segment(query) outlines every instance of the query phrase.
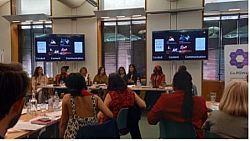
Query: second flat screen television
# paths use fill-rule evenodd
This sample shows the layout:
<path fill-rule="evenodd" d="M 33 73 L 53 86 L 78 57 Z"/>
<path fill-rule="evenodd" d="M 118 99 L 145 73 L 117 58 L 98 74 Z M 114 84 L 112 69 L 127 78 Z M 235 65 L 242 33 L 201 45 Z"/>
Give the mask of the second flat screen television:
<path fill-rule="evenodd" d="M 190 29 L 186 30 L 178 30 L 160 31 L 156 31 L 152 33 L 152 59 L 153 61 L 160 60 L 203 60 L 208 59 L 208 30 L 206 29 Z"/>
<path fill-rule="evenodd" d="M 84 35 L 82 34 L 45 34 L 35 38 L 35 55 L 36 53 L 35 60 L 38 61 L 81 61 L 85 60 L 85 46 Z"/>

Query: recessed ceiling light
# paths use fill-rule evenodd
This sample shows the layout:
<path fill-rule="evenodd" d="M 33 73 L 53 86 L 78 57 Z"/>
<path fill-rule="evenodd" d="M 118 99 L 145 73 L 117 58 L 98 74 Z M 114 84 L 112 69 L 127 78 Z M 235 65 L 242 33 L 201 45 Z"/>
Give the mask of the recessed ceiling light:
<path fill-rule="evenodd" d="M 100 17 L 104 19 L 110 18 L 111 17 Z"/>
<path fill-rule="evenodd" d="M 15 20 L 11 22 L 15 23 L 19 23 L 21 21 Z"/>
<path fill-rule="evenodd" d="M 124 18 L 126 16 L 115 16 L 118 18 Z"/>
<path fill-rule="evenodd" d="M 240 9 L 228 9 L 228 11 L 240 11 Z"/>

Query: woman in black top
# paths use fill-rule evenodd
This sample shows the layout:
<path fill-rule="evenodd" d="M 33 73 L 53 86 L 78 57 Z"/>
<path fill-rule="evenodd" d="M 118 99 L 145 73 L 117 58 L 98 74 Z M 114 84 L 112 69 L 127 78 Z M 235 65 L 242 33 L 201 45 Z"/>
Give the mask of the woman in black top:
<path fill-rule="evenodd" d="M 137 74 L 136 67 L 134 64 L 130 64 L 129 66 L 129 70 L 127 76 L 128 81 L 127 82 L 128 85 L 135 85 L 138 79 L 139 79 L 140 82 L 140 76 Z"/>

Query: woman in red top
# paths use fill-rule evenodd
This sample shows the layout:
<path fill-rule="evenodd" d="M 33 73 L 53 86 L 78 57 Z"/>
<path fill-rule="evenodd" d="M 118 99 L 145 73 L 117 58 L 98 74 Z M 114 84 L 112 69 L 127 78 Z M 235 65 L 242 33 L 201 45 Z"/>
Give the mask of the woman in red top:
<path fill-rule="evenodd" d="M 186 71 L 180 71 L 175 74 L 173 81 L 173 87 L 175 92 L 172 94 L 162 94 L 148 114 L 147 116 L 149 124 L 155 124 L 161 120 L 167 120 L 179 122 L 184 122 L 191 121 L 194 126 L 196 130 L 197 138 L 201 138 L 203 137 L 203 133 L 201 128 L 204 122 L 206 121 L 207 117 L 207 110 L 204 98 L 199 96 L 192 96 L 192 78 L 190 74 Z"/>
<path fill-rule="evenodd" d="M 151 75 L 150 79 L 153 87 L 155 88 L 159 88 L 159 86 L 160 86 L 164 87 L 165 85 L 165 75 L 163 74 L 162 67 L 160 65 L 156 65 L 154 68 L 153 73 Z"/>
<path fill-rule="evenodd" d="M 146 106 L 145 102 L 136 94 L 131 90 L 127 88 L 127 86 L 126 82 L 122 79 L 120 75 L 116 73 L 109 74 L 108 92 L 105 98 L 104 103 L 107 107 L 108 106 L 111 111 L 112 111 L 114 119 L 115 118 L 117 118 L 118 112 L 123 108 L 129 108 L 135 106 L 133 105 L 137 105 L 141 108 L 145 108 Z M 99 121 L 100 120 L 102 120 L 104 116 L 103 115 L 100 111 L 98 114 Z M 142 138 L 137 136 L 137 135 L 133 137 L 130 131 L 132 138 Z M 138 125 L 137 123 L 137 128 L 139 129 Z"/>

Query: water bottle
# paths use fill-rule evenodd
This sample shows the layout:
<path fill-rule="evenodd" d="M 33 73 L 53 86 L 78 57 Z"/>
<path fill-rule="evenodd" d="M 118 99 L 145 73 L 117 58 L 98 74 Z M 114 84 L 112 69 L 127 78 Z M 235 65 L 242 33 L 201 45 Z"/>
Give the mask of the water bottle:
<path fill-rule="evenodd" d="M 48 110 L 49 112 L 53 112 L 54 98 L 51 96 L 48 100 Z"/>
<path fill-rule="evenodd" d="M 55 93 L 54 99 L 53 108 L 54 110 L 58 110 L 59 108 L 60 99 L 56 90 Z"/>
<path fill-rule="evenodd" d="M 31 106 L 30 107 L 30 111 L 31 115 L 36 115 L 37 109 L 37 99 L 35 97 L 35 93 L 32 93 L 32 99 L 30 101 Z"/>
<path fill-rule="evenodd" d="M 140 80 L 138 76 L 136 84 L 139 88 L 141 85 Z"/>

